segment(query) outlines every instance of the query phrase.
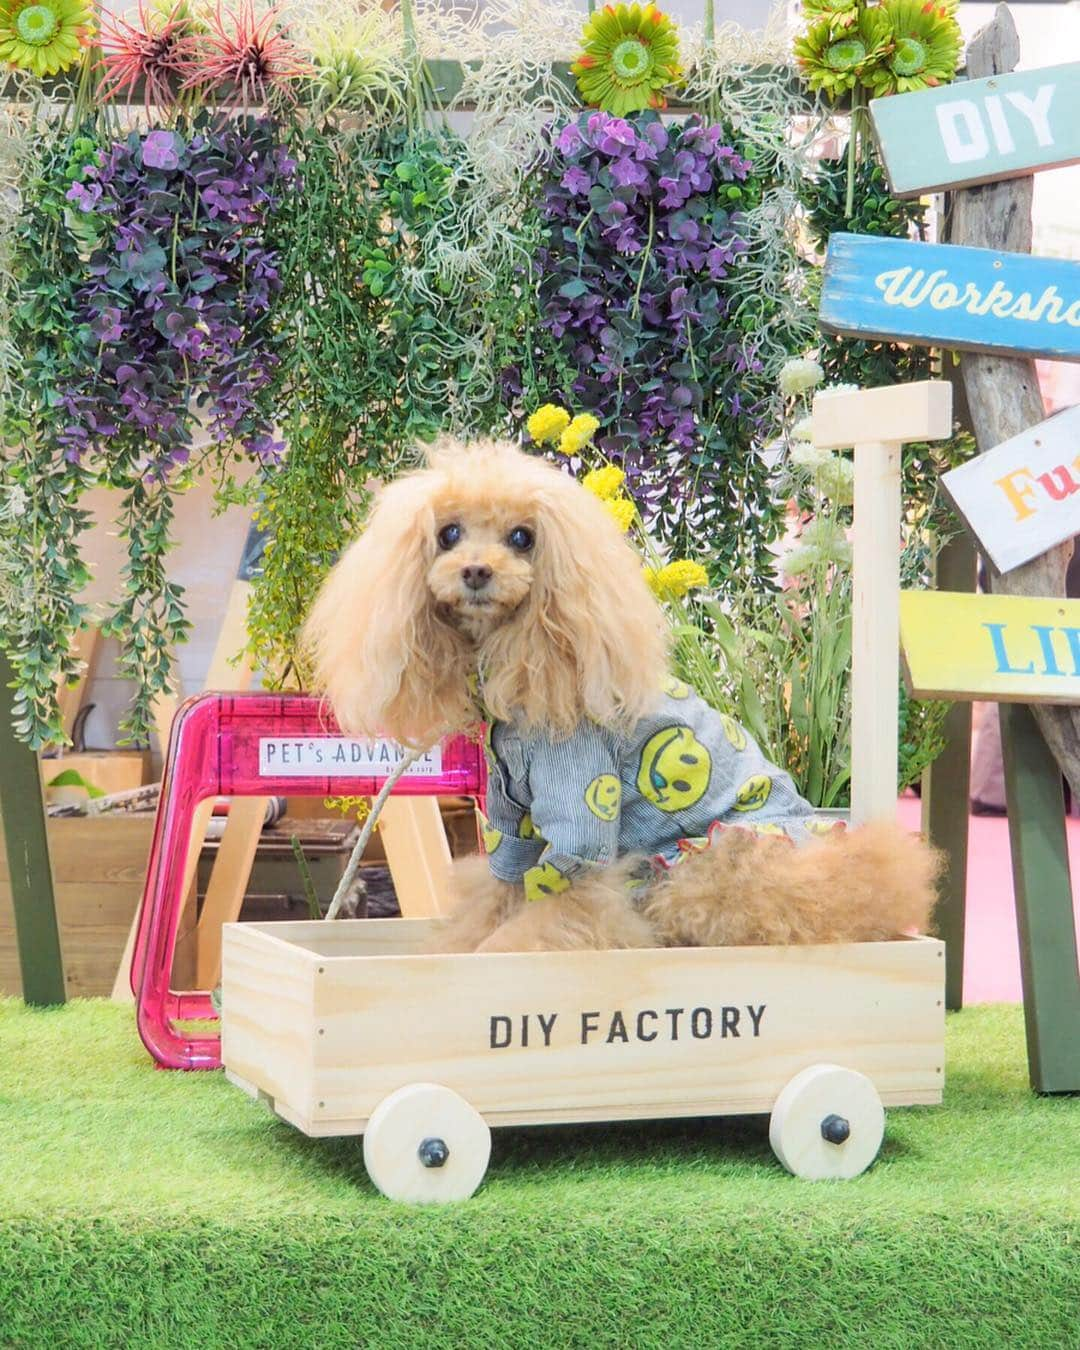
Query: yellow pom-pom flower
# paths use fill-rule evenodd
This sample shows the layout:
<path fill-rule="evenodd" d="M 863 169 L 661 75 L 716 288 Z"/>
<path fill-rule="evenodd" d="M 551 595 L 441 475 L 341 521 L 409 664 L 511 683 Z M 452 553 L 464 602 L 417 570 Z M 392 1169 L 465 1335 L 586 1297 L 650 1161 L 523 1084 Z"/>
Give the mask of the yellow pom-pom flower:
<path fill-rule="evenodd" d="M 599 427 L 599 420 L 588 414 L 578 414 L 566 427 L 559 438 L 558 451 L 567 456 L 578 454 L 592 439 Z"/>
<path fill-rule="evenodd" d="M 609 501 L 615 499 L 625 480 L 625 473 L 614 465 L 609 465 L 601 468 L 594 469 L 587 473 L 582 481 L 585 488 L 602 500 Z"/>
<path fill-rule="evenodd" d="M 630 498 L 620 497 L 604 502 L 605 507 L 615 520 L 619 527 L 624 533 L 630 529 L 637 516 L 637 508 Z"/>
<path fill-rule="evenodd" d="M 645 568 L 645 578 L 655 596 L 660 599 L 678 599 L 684 597 L 690 590 L 708 586 L 708 573 L 702 565 L 690 560 L 677 560 L 667 564 L 658 570 L 650 568 Z"/>
<path fill-rule="evenodd" d="M 555 443 L 571 423 L 570 415 L 565 409 L 553 404 L 545 404 L 535 411 L 528 419 L 526 425 L 530 436 L 536 444 Z"/>

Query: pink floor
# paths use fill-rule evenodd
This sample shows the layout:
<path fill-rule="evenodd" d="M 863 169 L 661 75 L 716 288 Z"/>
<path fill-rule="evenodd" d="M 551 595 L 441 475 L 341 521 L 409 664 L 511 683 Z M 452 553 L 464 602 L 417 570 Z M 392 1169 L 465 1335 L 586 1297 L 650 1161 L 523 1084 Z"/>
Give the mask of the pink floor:
<path fill-rule="evenodd" d="M 964 1003 L 1019 1002 L 1022 996 L 1007 820 L 1003 817 L 974 816 L 970 818 L 964 973 Z M 1072 818 L 1067 821 L 1075 914 L 1080 929 L 1080 819 Z M 898 818 L 911 829 L 920 828 L 920 801 L 906 797 L 899 802 Z"/>

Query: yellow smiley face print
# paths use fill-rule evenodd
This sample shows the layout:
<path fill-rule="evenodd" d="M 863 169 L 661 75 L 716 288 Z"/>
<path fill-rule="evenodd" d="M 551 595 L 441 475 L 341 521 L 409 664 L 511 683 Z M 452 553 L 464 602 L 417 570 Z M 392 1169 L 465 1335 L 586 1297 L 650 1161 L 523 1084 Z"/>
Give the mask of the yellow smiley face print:
<path fill-rule="evenodd" d="M 610 774 L 601 774 L 592 780 L 587 787 L 584 794 L 585 803 L 591 813 L 604 822 L 614 821 L 618 815 L 621 798 L 621 784 L 615 776 Z"/>
<path fill-rule="evenodd" d="M 496 759 L 493 747 L 492 739 L 493 731 L 493 724 L 489 723 L 485 727 L 483 737 L 482 750 L 488 769 L 494 771 L 496 764 Z"/>
<path fill-rule="evenodd" d="M 673 675 L 669 675 L 665 680 L 662 686 L 663 690 L 669 697 L 680 700 L 688 698 L 691 692 L 690 686 Z"/>
<path fill-rule="evenodd" d="M 755 824 L 751 826 L 753 833 L 764 836 L 774 836 L 785 837 L 785 833 L 780 825 L 773 823 L 764 823 L 760 824 Z"/>
<path fill-rule="evenodd" d="M 738 722 L 727 714 L 719 714 L 720 722 L 726 738 L 735 750 L 741 752 L 746 748 L 747 742 L 746 733 Z"/>
<path fill-rule="evenodd" d="M 534 901 L 566 891 L 570 886 L 570 881 L 550 863 L 541 863 L 526 870 L 523 879 L 526 900 Z"/>
<path fill-rule="evenodd" d="M 762 809 L 771 794 L 772 782 L 769 776 L 765 774 L 757 774 L 745 781 L 737 792 L 734 804 L 734 810 L 742 812 L 747 812 Z"/>
<path fill-rule="evenodd" d="M 538 832 L 532 820 L 530 813 L 526 812 L 522 818 L 518 828 L 518 836 L 523 839 L 539 838 Z"/>
<path fill-rule="evenodd" d="M 820 818 L 811 818 L 803 822 L 806 831 L 814 836 L 824 837 L 830 835 L 837 830 L 843 832 L 845 828 L 844 822 L 837 820 L 831 820 Z"/>
<path fill-rule="evenodd" d="M 491 855 L 499 846 L 503 837 L 502 832 L 490 826 L 482 816 L 481 821 L 481 829 L 485 852 Z"/>
<path fill-rule="evenodd" d="M 689 727 L 666 727 L 652 736 L 643 748 L 637 780 L 637 787 L 642 796 L 665 813 L 685 810 L 701 800 L 708 788 L 711 771 L 711 757 L 707 748 L 698 741 Z"/>

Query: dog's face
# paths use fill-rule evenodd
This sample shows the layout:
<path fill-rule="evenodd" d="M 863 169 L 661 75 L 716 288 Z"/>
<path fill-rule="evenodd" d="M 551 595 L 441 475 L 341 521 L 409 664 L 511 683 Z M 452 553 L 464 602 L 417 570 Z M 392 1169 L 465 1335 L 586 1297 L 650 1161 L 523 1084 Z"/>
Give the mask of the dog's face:
<path fill-rule="evenodd" d="M 535 512 L 523 507 L 522 502 L 488 503 L 460 501 L 437 504 L 434 525 L 435 556 L 427 571 L 426 583 L 440 614 L 464 635 L 478 643 L 509 619 L 525 601 L 533 585 L 536 556 L 541 546 Z"/>

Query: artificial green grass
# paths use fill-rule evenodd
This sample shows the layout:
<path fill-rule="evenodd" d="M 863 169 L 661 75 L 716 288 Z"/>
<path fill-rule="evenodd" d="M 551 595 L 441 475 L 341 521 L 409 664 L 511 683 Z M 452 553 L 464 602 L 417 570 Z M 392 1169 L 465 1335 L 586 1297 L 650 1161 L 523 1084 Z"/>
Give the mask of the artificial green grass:
<path fill-rule="evenodd" d="M 1080 1333 L 1080 1098 L 1035 1098 L 1028 1089 L 1019 1009 L 974 1008 L 949 1018 L 946 1105 L 890 1111 L 885 1147 L 873 1170 L 849 1183 L 808 1184 L 789 1177 L 771 1157 L 763 1121 L 717 1121 L 496 1131 L 489 1174 L 479 1193 L 461 1206 L 433 1210 L 396 1207 L 375 1193 L 364 1173 L 358 1139 L 310 1141 L 215 1075 L 155 1071 L 134 1034 L 130 1011 L 96 1000 L 40 1012 L 0 999 L 0 1347 L 275 1347 L 666 1347 L 873 1347 L 884 1350 L 918 1347 L 1076 1347 Z"/>

